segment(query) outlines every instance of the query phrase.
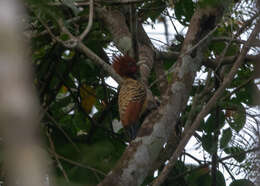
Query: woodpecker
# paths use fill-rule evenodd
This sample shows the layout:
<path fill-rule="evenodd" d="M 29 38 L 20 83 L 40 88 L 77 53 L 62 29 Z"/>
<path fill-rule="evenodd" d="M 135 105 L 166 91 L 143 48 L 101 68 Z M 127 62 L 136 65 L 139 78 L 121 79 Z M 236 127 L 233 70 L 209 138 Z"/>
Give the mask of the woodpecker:
<path fill-rule="evenodd" d="M 122 124 L 126 130 L 128 136 L 131 141 L 136 137 L 136 133 L 138 128 L 138 121 L 140 117 L 144 111 L 146 106 L 146 89 L 143 83 L 136 80 L 135 76 L 137 75 L 138 67 L 135 60 L 129 56 L 118 56 L 113 59 L 113 68 L 123 79 L 119 92 L 118 100 L 120 120 L 121 120 Z"/>

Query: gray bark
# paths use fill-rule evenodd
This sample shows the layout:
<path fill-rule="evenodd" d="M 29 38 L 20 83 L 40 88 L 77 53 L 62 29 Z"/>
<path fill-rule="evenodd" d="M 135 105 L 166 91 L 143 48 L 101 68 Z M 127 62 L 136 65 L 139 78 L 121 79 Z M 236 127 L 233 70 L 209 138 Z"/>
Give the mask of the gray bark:
<path fill-rule="evenodd" d="M 180 114 L 184 109 L 187 103 L 192 85 L 197 71 L 199 70 L 203 60 L 203 46 L 206 42 L 192 50 L 191 49 L 214 28 L 223 14 L 224 7 L 219 7 L 213 8 L 198 9 L 194 14 L 179 57 L 172 75 L 172 81 L 169 85 L 167 90 L 162 100 L 161 106 L 155 111 L 150 114 L 144 121 L 136 139 L 128 147 L 116 166 L 98 186 L 104 185 L 108 186 L 112 185 L 117 186 L 134 186 L 142 184 L 150 169 L 163 147 L 163 144 L 167 142 L 170 136 L 174 134 L 176 122 L 178 119 Z"/>
<path fill-rule="evenodd" d="M 22 37 L 24 12 L 20 6 L 20 1 L 12 0 L 0 0 L 0 41 L 1 39 L 0 48 L 0 109 L 1 137 L 3 137 L 5 160 L 4 158 L 5 166 L 6 185 L 15 186 L 15 185 L 24 186 L 41 186 L 46 185 L 45 181 L 47 173 L 47 163 L 41 145 L 37 129 L 39 129 L 39 108 L 33 84 L 32 74 L 30 66 L 30 61 L 26 55 L 29 54 L 29 48 L 25 43 Z"/>

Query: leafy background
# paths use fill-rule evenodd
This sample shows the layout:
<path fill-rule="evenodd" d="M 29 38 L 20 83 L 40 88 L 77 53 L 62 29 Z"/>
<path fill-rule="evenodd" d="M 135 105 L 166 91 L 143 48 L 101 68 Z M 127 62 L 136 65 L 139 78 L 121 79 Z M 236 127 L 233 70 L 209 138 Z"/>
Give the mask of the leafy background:
<path fill-rule="evenodd" d="M 37 89 L 43 112 L 43 117 L 41 123 L 42 131 L 46 144 L 46 148 L 53 160 L 51 164 L 55 167 L 55 177 L 58 185 L 97 185 L 114 166 L 121 156 L 127 146 L 123 130 L 115 131 L 112 124 L 119 119 L 117 104 L 117 88 L 107 81 L 109 77 L 107 73 L 79 50 L 65 47 L 51 36 L 47 28 L 60 40 L 65 41 L 70 37 L 59 30 L 57 20 L 61 18 L 72 34 L 79 35 L 84 30 L 88 23 L 89 6 L 75 6 L 74 0 L 65 0 L 60 3 L 53 0 L 27 0 L 25 4 L 28 14 L 28 30 L 31 43 L 32 61 L 35 72 L 34 84 Z M 203 121 L 194 138 L 197 152 L 203 152 L 203 159 L 191 164 L 185 160 L 192 152 L 186 151 L 175 166 L 164 185 L 173 185 L 206 186 L 211 185 L 211 179 L 210 168 L 212 155 L 218 153 L 220 164 L 217 174 L 217 186 L 224 186 L 231 182 L 230 186 L 254 185 L 250 180 L 257 173 L 254 166 L 256 159 L 254 153 L 248 153 L 256 147 L 255 136 L 257 125 L 257 112 L 252 93 L 258 90 L 253 77 L 256 62 L 249 60 L 240 68 L 230 86 L 226 90 L 217 105 Z M 215 1 L 206 0 L 197 2 L 190 0 L 175 1 L 171 0 L 166 1 L 158 0 L 146 0 L 136 4 L 140 19 L 146 27 L 153 28 L 167 20 L 168 25 L 171 19 L 182 28 L 179 32 L 171 36 L 171 41 L 162 45 L 153 41 L 160 51 L 168 52 L 179 51 L 185 36 L 186 31 L 195 9 L 199 6 L 214 5 Z M 188 119 L 192 120 L 213 94 L 217 87 L 218 75 L 225 74 L 229 71 L 231 64 L 225 64 L 222 71 L 214 72 L 209 67 L 204 66 L 194 82 L 189 102 L 181 119 L 182 128 Z M 100 20 L 94 20 L 91 30 L 83 42 L 87 46 L 110 65 L 112 56 L 118 54 L 118 50 L 114 47 L 111 35 Z M 247 0 L 233 5 L 229 9 L 213 37 L 231 37 L 241 25 L 244 19 L 253 15 L 253 11 L 248 11 L 254 6 L 253 1 Z M 204 58 L 212 60 L 221 55 L 227 44 L 222 40 L 213 40 L 210 44 Z M 225 56 L 236 56 L 242 44 L 234 42 L 228 48 Z M 203 94 L 207 82 L 213 86 L 209 92 L 196 102 L 196 95 Z M 164 59 L 165 72 L 175 63 L 175 59 Z M 109 2 L 97 2 L 101 5 L 118 9 L 120 5 Z M 160 99 L 160 93 L 156 84 L 150 90 Z M 155 177 L 151 173 L 143 184 L 151 183 Z M 153 70 L 150 77 L 150 83 L 155 81 L 155 73 Z M 258 53 L 255 48 L 251 54 Z M 206 83 L 206 76 L 210 77 Z M 196 109 L 191 106 L 197 104 Z M 244 33 L 245 38 L 248 33 Z M 227 177 L 232 178 L 227 181 Z"/>

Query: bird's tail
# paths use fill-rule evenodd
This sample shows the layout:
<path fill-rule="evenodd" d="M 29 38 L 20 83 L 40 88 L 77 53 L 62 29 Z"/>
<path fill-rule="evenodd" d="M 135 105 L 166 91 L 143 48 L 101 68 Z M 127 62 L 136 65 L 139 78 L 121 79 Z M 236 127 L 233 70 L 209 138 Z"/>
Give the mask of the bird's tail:
<path fill-rule="evenodd" d="M 129 140 L 129 142 L 135 139 L 137 135 L 138 130 L 140 127 L 140 126 L 139 122 L 136 122 L 136 123 L 129 126 L 125 128 L 125 132 L 128 140 Z"/>

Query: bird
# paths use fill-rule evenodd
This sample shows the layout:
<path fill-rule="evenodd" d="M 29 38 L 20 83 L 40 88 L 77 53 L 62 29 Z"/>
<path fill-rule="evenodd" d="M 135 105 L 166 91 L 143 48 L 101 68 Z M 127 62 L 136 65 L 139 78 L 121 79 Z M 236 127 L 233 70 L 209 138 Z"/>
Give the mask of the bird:
<path fill-rule="evenodd" d="M 125 130 L 130 141 L 135 139 L 137 133 L 139 120 L 142 114 L 145 110 L 146 104 L 146 88 L 144 84 L 136 79 L 138 72 L 138 66 L 135 60 L 131 57 L 127 55 L 122 56 L 117 56 L 113 58 L 112 66 L 116 72 L 123 78 L 123 82 L 121 83 L 119 91 L 118 100 L 119 114 L 121 122 Z"/>

